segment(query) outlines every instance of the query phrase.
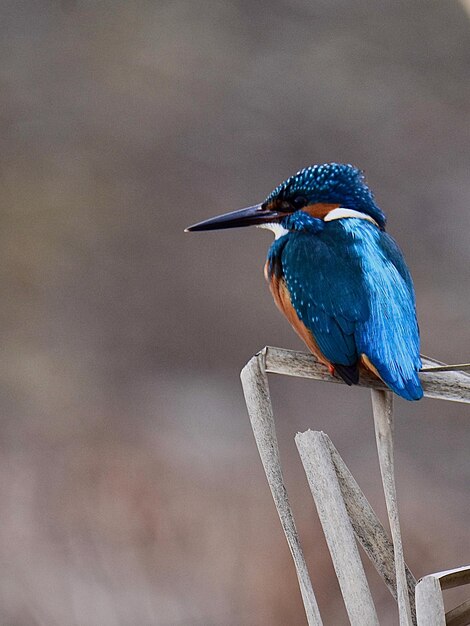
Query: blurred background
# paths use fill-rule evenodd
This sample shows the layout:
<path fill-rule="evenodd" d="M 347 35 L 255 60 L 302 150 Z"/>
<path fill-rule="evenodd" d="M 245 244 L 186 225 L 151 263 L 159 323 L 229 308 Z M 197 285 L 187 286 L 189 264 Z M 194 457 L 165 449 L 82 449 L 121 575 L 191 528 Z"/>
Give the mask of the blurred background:
<path fill-rule="evenodd" d="M 411 268 L 415 282 L 424 353 L 450 363 L 470 360 L 470 208 L 470 7 L 456 1 L 275 0 L 260 4 L 245 0 L 3 1 L 0 9 L 1 145 L 1 272 L 0 571 L 0 624 L 8 626 L 227 626 L 304 625 L 305 618 L 294 571 L 254 443 L 239 383 L 239 370 L 265 344 L 301 349 L 301 343 L 275 308 L 261 272 L 271 236 L 256 229 L 187 235 L 183 227 L 204 218 L 260 201 L 281 181 L 306 165 L 333 160 L 352 163 L 364 169 Z M 463 405 L 425 400 L 414 405 L 397 399 L 396 447 L 398 488 L 407 561 L 417 576 L 470 562 L 469 512 L 469 410 Z M 298 430 L 321 429 L 329 434 L 381 518 L 386 519 L 376 454 L 369 394 L 362 390 L 273 376 L 271 385 L 286 479 L 322 613 L 327 624 L 347 624 L 342 601 L 293 439 Z M 373 570 L 366 565 L 382 624 L 396 624 L 395 604 Z"/>

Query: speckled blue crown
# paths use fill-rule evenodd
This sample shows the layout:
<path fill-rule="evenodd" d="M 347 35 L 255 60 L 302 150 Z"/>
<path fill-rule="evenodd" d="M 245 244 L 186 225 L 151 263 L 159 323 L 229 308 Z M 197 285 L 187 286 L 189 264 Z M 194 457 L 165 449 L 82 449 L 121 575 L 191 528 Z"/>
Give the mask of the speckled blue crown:
<path fill-rule="evenodd" d="M 297 195 L 302 195 L 306 197 L 309 204 L 318 203 L 326 203 L 339 204 L 343 207 L 360 211 L 369 215 L 383 228 L 386 222 L 386 216 L 376 204 L 372 193 L 365 181 L 363 172 L 349 164 L 328 163 L 319 165 L 313 165 L 301 170 L 286 180 L 273 190 L 266 199 L 267 204 L 276 199 L 286 199 L 293 198 Z"/>

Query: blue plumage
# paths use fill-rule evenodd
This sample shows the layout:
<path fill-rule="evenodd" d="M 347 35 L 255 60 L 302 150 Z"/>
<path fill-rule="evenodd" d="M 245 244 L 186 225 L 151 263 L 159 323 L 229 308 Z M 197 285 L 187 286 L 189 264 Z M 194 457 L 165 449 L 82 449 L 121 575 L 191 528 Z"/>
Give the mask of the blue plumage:
<path fill-rule="evenodd" d="M 309 204 L 320 203 L 337 203 L 345 207 L 367 213 L 378 223 L 380 227 L 385 227 L 386 217 L 376 203 L 373 194 L 365 183 L 363 172 L 349 164 L 328 163 L 320 165 L 314 165 L 303 169 L 282 183 L 272 191 L 266 199 L 265 204 L 276 201 L 294 198 L 298 195 L 305 195 Z"/>
<path fill-rule="evenodd" d="M 386 217 L 377 205 L 361 171 L 350 165 L 334 163 L 306 167 L 279 185 L 261 204 L 210 219 L 193 226 L 188 230 L 205 230 L 255 225 L 273 230 L 276 238 L 269 251 L 265 273 L 275 302 L 310 349 L 322 362 L 349 384 L 358 383 L 360 362 L 373 371 L 397 394 L 409 400 L 419 400 L 423 394 L 418 375 L 421 364 L 419 353 L 419 336 L 412 279 L 400 250 L 395 242 L 385 231 Z"/>
<path fill-rule="evenodd" d="M 292 305 L 301 321 L 311 332 L 319 348 L 329 362 L 339 365 L 352 366 L 365 354 L 386 384 L 399 395 L 411 400 L 421 398 L 422 392 L 417 372 L 421 365 L 419 357 L 419 336 L 415 313 L 414 294 L 410 276 L 398 247 L 388 235 L 366 220 L 352 218 L 327 222 L 313 218 L 303 219 L 304 229 L 293 231 L 275 241 L 268 255 L 271 264 L 276 257 L 280 259 L 284 279 L 291 298 Z"/>
<path fill-rule="evenodd" d="M 397 244 L 379 225 L 365 219 L 351 217 L 326 221 L 313 217 L 301 209 L 282 218 L 280 223 L 288 232 L 273 243 L 268 254 L 268 262 L 282 267 L 282 274 L 293 306 L 300 320 L 310 332 L 327 361 L 335 365 L 354 366 L 364 354 L 387 385 L 399 395 L 409 400 L 416 400 L 423 396 L 418 374 L 421 364 L 419 353 L 419 332 L 416 318 L 414 292 L 411 277 Z M 376 220 L 379 210 L 383 226 L 386 218 L 378 207 L 365 204 L 352 206 L 343 201 L 341 207 L 361 209 Z M 311 190 L 297 185 L 293 194 L 303 193 L 311 197 Z M 292 185 L 294 177 L 278 188 L 281 194 Z M 272 202 L 277 196 L 272 194 L 267 201 Z M 332 196 L 321 196 L 332 203 Z M 299 176 L 301 180 L 305 180 L 304 170 Z"/>

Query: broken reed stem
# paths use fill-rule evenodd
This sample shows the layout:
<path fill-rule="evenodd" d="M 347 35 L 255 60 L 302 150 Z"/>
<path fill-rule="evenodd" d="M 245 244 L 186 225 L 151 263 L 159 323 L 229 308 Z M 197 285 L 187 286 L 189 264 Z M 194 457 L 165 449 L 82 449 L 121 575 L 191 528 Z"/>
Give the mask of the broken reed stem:
<path fill-rule="evenodd" d="M 327 437 L 323 432 L 309 431 L 298 433 L 295 439 L 328 546 L 349 618 L 351 626 L 379 626 L 378 618 L 357 546 L 352 525 L 346 507 L 327 441 Z"/>
<path fill-rule="evenodd" d="M 318 362 L 313 354 L 267 346 L 258 354 L 264 358 L 266 372 L 271 373 L 307 378 L 340 384 L 345 384 L 342 380 L 330 374 L 325 366 Z M 425 397 L 466 403 L 470 403 L 470 377 L 467 373 L 459 371 L 430 371 L 426 373 L 419 373 Z M 359 386 L 375 389 L 387 390 L 385 384 L 370 373 L 361 370 Z M 423 356 L 422 360 L 425 367 L 444 366 L 445 364 Z"/>
<path fill-rule="evenodd" d="M 351 528 L 391 592 L 398 599 L 400 626 L 413 626 L 416 622 L 413 590 L 423 586 L 415 598 L 420 604 L 421 615 L 417 617 L 419 626 L 444 626 L 439 601 L 433 600 L 439 621 L 428 621 L 426 607 L 425 588 L 436 594 L 446 588 L 470 582 L 470 566 L 430 576 L 439 577 L 439 589 L 432 583 L 422 585 L 424 578 L 418 585 L 404 562 L 394 476 L 392 395 L 381 381 L 362 371 L 359 386 L 371 388 L 378 453 L 392 538 L 393 546 L 360 489 L 328 437 L 323 433 L 311 433 L 317 437 L 321 436 L 321 455 L 329 457 L 326 472 L 319 472 L 338 496 L 338 487 L 349 519 L 349 530 L 342 514 L 344 528 L 331 531 L 329 543 L 336 532 L 345 532 L 345 540 L 351 550 L 350 532 Z M 249 361 L 242 371 L 241 376 L 247 406 L 255 438 L 266 475 L 286 538 L 293 557 L 309 626 L 322 626 L 322 622 L 296 529 L 283 478 L 267 377 L 268 372 L 343 384 L 310 354 L 271 347 L 266 347 Z M 448 365 L 422 356 L 424 368 L 420 375 L 425 397 L 470 403 L 470 376 L 465 372 L 470 364 Z M 446 617 L 449 626 L 463 626 L 466 618 L 470 616 L 470 603 L 466 602 L 449 612 Z M 349 615 L 354 615 L 354 624 L 361 624 L 353 604 L 354 586 L 343 592 Z M 369 607 L 367 619 L 362 615 L 363 624 L 376 624 L 375 609 Z M 342 571 L 341 554 L 334 561 L 337 572 Z M 319 486 L 309 476 L 313 494 Z M 337 513 L 342 511 L 341 505 L 336 502 L 333 508 Z M 305 466 L 309 464 L 304 451 L 301 455 Z M 342 590 L 346 589 L 343 575 L 338 574 L 338 579 L 343 578 Z M 326 526 L 331 527 L 331 522 L 327 520 Z M 323 504 L 329 506 L 327 497 Z M 355 555 L 352 560 L 358 565 Z"/>
<path fill-rule="evenodd" d="M 394 550 L 396 575 L 397 593 L 400 626 L 412 626 L 411 608 L 408 594 L 401 534 L 399 519 L 394 472 L 393 441 L 393 399 L 392 392 L 387 391 L 371 390 L 377 447 L 381 473 Z"/>
<path fill-rule="evenodd" d="M 355 534 L 362 547 L 393 596 L 397 601 L 397 591 L 393 544 L 390 539 L 365 496 L 329 437 L 325 434 L 325 439 L 328 446 L 335 469 L 347 511 Z M 414 596 L 416 584 L 416 580 L 409 568 L 405 564 L 408 592 L 410 599 L 412 619 L 415 619 L 415 609 Z"/>
<path fill-rule="evenodd" d="M 282 474 L 278 445 L 267 377 L 264 365 L 264 359 L 262 355 L 257 355 L 252 358 L 242 370 L 241 377 L 247 407 L 254 435 L 261 459 L 276 507 L 295 565 L 309 626 L 323 626 L 319 610 L 300 543 Z"/>

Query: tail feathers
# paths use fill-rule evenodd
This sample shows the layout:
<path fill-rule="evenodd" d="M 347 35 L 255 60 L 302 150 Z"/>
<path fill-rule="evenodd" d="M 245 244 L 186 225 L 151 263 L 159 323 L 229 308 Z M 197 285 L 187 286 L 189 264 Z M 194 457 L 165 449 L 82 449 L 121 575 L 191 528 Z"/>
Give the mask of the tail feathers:
<path fill-rule="evenodd" d="M 382 363 L 377 362 L 373 363 L 367 355 L 363 354 L 361 356 L 362 362 L 367 369 L 372 372 L 386 384 L 393 392 L 407 400 L 413 401 L 423 398 L 423 392 L 420 379 L 419 380 L 418 371 L 421 366 L 421 362 L 419 358 L 413 363 L 408 363 L 406 367 L 401 367 L 395 362 L 389 363 L 388 366 Z"/>
<path fill-rule="evenodd" d="M 420 380 L 417 371 L 408 369 L 408 371 L 404 372 L 400 369 L 394 368 L 393 373 L 387 368 L 380 366 L 378 366 L 376 372 L 383 381 L 393 392 L 407 400 L 411 401 L 420 400 L 423 396 L 423 392 Z"/>
<path fill-rule="evenodd" d="M 398 395 L 407 400 L 413 401 L 420 400 L 423 396 L 423 390 L 417 372 L 409 379 L 402 379 L 398 381 L 390 381 L 384 380 L 385 383 Z"/>
<path fill-rule="evenodd" d="M 367 358 L 365 362 L 366 367 L 378 376 L 393 392 L 407 400 L 413 401 L 420 400 L 423 396 L 423 391 L 417 370 L 410 374 L 406 376 L 402 373 L 396 373 L 396 377 L 392 377 L 387 369 L 380 367 L 376 369 Z M 351 365 L 333 364 L 335 373 L 349 386 L 358 384 L 359 380 L 359 361 Z"/>
<path fill-rule="evenodd" d="M 333 364 L 334 370 L 342 379 L 349 386 L 358 384 L 359 380 L 359 363 L 357 362 L 352 365 Z"/>

